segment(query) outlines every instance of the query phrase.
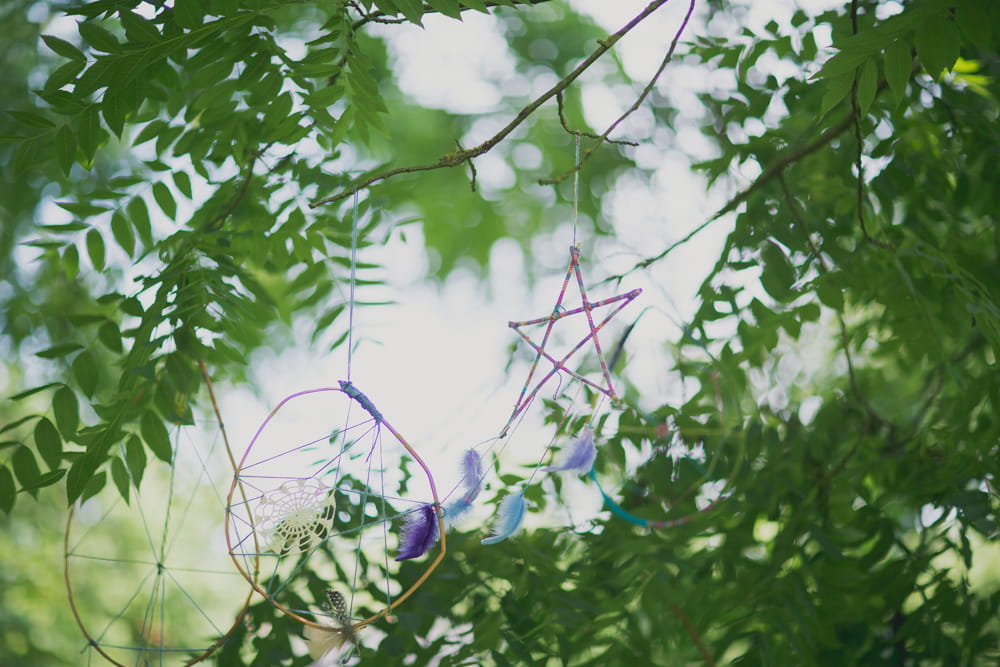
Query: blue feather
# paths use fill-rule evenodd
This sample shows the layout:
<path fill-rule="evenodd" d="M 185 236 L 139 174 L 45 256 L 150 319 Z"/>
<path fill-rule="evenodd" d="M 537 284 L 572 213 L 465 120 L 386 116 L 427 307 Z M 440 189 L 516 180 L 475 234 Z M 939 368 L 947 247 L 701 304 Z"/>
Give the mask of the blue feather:
<path fill-rule="evenodd" d="M 485 545 L 495 544 L 506 539 L 515 533 L 520 527 L 526 511 L 526 502 L 524 498 L 524 490 L 507 495 L 500 504 L 491 536 L 482 540 L 481 543 Z"/>
<path fill-rule="evenodd" d="M 395 560 L 400 561 L 419 557 L 425 554 L 436 541 L 438 536 L 438 524 L 434 505 L 427 504 L 408 514 L 402 533 L 399 550 Z"/>
<path fill-rule="evenodd" d="M 564 451 L 564 458 L 562 462 L 556 465 L 542 468 L 543 472 L 566 472 L 579 475 L 586 475 L 592 468 L 597 454 L 593 429 L 588 425 L 583 431 Z"/>

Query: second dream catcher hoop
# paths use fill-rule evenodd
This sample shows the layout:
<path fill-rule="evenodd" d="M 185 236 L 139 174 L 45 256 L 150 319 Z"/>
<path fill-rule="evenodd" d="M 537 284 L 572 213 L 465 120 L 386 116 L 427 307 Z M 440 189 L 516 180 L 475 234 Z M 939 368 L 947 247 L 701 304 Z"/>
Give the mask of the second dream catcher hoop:
<path fill-rule="evenodd" d="M 231 569 L 221 531 L 221 516 L 205 508 L 223 507 L 234 462 L 207 370 L 201 363 L 201 371 L 213 409 L 212 417 L 196 412 L 175 416 L 176 426 L 156 439 L 156 420 L 143 421 L 142 434 L 149 440 L 160 444 L 152 448 L 158 458 L 147 457 L 137 434 L 128 436 L 115 453 L 110 482 L 69 509 L 64 540 L 64 578 L 71 611 L 87 643 L 80 664 L 92 664 L 101 659 L 113 665 L 194 665 L 235 646 L 230 639 L 240 626 L 254 590 Z"/>

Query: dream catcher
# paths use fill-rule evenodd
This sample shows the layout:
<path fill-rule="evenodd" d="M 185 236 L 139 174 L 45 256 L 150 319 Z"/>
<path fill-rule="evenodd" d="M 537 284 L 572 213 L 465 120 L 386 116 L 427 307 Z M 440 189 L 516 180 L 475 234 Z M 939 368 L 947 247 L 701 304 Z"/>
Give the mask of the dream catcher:
<path fill-rule="evenodd" d="M 199 424 L 190 413 L 174 429 L 168 451 L 156 450 L 164 458 L 146 461 L 144 447 L 135 435 L 124 442 L 111 468 L 113 482 L 70 510 L 65 533 L 64 576 L 72 612 L 88 643 L 86 665 L 96 657 L 117 665 L 192 665 L 219 651 L 240 624 L 253 592 L 244 579 L 233 572 L 224 546 L 221 515 L 206 509 L 224 507 L 233 468 L 232 456 L 204 365 L 202 371 L 214 409 L 213 417 Z M 145 424 L 144 435 L 153 427 Z M 130 500 L 124 501 L 122 487 Z"/>
<path fill-rule="evenodd" d="M 236 465 L 226 502 L 225 533 L 230 559 L 244 579 L 279 611 L 302 625 L 311 655 L 318 657 L 337 648 L 345 658 L 358 647 L 376 643 L 381 630 L 371 630 L 379 619 L 392 620 L 392 613 L 422 585 L 445 556 L 446 548 L 440 499 L 430 468 L 417 452 L 389 422 L 372 401 L 350 379 L 353 341 L 357 234 L 357 202 L 355 198 L 350 281 L 347 378 L 333 386 L 298 391 L 281 400 L 260 425 Z"/>
<path fill-rule="evenodd" d="M 277 609 L 306 626 L 308 637 L 324 648 L 317 653 L 356 641 L 359 630 L 392 612 L 420 587 L 446 554 L 438 494 L 429 468 L 409 443 L 385 419 L 372 402 L 351 383 L 343 380 L 338 386 L 306 390 L 284 398 L 262 423 L 238 464 L 229 493 L 225 533 L 233 563 L 248 582 Z M 427 558 L 405 590 L 400 584 L 400 562 L 423 558 L 437 544 L 436 555 Z M 318 601 L 308 576 L 320 577 L 329 587 Z"/>

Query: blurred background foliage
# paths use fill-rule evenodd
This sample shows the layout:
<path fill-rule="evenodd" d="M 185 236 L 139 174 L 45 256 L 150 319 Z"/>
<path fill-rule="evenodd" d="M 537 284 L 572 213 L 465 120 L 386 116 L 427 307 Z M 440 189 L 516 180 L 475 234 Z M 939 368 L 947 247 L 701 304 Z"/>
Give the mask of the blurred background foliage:
<path fill-rule="evenodd" d="M 793 9 L 761 27 L 749 21 L 755 2 L 704 4 L 668 67 L 700 76 L 694 112 L 662 81 L 644 103 L 652 121 L 620 136 L 665 151 L 701 132 L 696 168 L 727 203 L 704 226 L 725 229 L 722 250 L 704 270 L 693 315 L 658 342 L 672 356 L 681 399 L 657 395 L 631 378 L 625 353 L 623 411 L 603 425 L 596 475 L 626 511 L 649 521 L 691 518 L 666 530 L 642 529 L 607 512 L 568 527 L 537 529 L 487 549 L 477 533 L 454 533 L 446 565 L 387 626 L 376 650 L 362 650 L 365 664 L 799 664 L 988 665 L 1000 658 L 997 468 L 1000 457 L 1000 236 L 996 203 L 1000 10 L 991 0 L 852 1 L 815 10 Z M 397 24 L 458 14 L 460 3 L 179 0 L 175 4 L 103 1 L 88 3 L 7 2 L 0 16 L 5 38 L 0 153 L 0 282 L 7 395 L 0 409 L 0 557 L 3 563 L 2 664 L 80 664 L 82 641 L 68 612 L 60 576 L 65 504 L 100 493 L 129 496 L 151 462 L 173 460 L 171 432 L 209 417 L 200 361 L 219 382 L 245 380 L 255 351 L 287 344 L 298 326 L 327 348 L 343 345 L 354 184 L 390 168 L 436 163 L 447 152 L 472 149 L 591 53 L 609 32 L 571 2 L 489 3 L 507 50 L 509 73 L 494 75 L 499 100 L 486 110 L 423 102 L 403 90 L 398 74 L 408 55 L 392 46 Z M 572 167 L 574 136 L 561 127 L 553 99 L 482 157 L 474 188 L 469 164 L 396 176 L 361 192 L 361 246 L 379 245 L 394 228 L 418 228 L 428 251 L 427 279 L 444 279 L 458 267 L 485 276 L 496 241 L 510 238 L 528 255 L 572 213 L 572 177 L 550 187 L 537 184 Z M 629 179 L 653 180 L 657 167 L 632 146 L 605 143 L 581 171 L 584 233 L 615 239 L 622 231 L 603 220 L 609 197 Z M 305 664 L 298 625 L 259 600 L 213 659 L 222 664 Z M 586 85 L 636 97 L 645 85 L 612 51 L 585 74 Z M 598 134 L 580 82 L 565 91 L 568 128 Z M 685 247 L 680 233 L 674 243 L 646 247 L 630 274 L 656 271 Z M 537 510 L 559 503 L 558 486 L 529 489 Z M 364 265 L 359 276 L 370 287 L 382 283 L 384 267 Z M 306 587 L 319 595 L 326 584 L 321 573 L 304 571 Z M 89 580 L 77 596 L 96 599 L 105 583 Z M 648 59 L 663 59 L 671 34 Z M 337 204 L 310 205 L 341 193 Z"/>

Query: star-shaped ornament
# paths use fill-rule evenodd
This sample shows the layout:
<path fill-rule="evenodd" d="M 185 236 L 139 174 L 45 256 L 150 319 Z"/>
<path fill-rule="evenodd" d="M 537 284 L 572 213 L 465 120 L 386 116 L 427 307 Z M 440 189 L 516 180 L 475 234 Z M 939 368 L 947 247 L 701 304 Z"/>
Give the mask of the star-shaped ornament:
<path fill-rule="evenodd" d="M 595 302 L 589 302 L 580 267 L 580 245 L 572 245 L 570 249 L 570 261 L 561 290 L 552 313 L 547 316 L 520 322 L 510 322 L 509 326 L 535 351 L 535 358 L 510 418 L 498 437 L 504 437 L 513 422 L 533 400 L 547 381 L 563 372 L 595 389 L 608 397 L 613 401 L 617 399 L 607 363 L 597 334 L 616 314 L 642 293 L 640 288 Z M 588 327 L 588 333 L 560 359 L 545 350 L 556 322 L 580 313 L 584 313 Z M 591 380 L 566 366 L 570 358 L 590 341 L 592 342 L 601 366 L 603 382 L 599 383 Z M 582 305 L 568 310 L 563 304 L 570 281 L 575 274 Z M 546 324 L 540 343 L 536 343 L 521 329 L 534 325 Z M 532 381 L 543 358 L 551 364 L 551 368 L 541 376 L 532 387 Z M 595 324 L 593 313 L 596 309 L 616 304 L 601 321 Z"/>

